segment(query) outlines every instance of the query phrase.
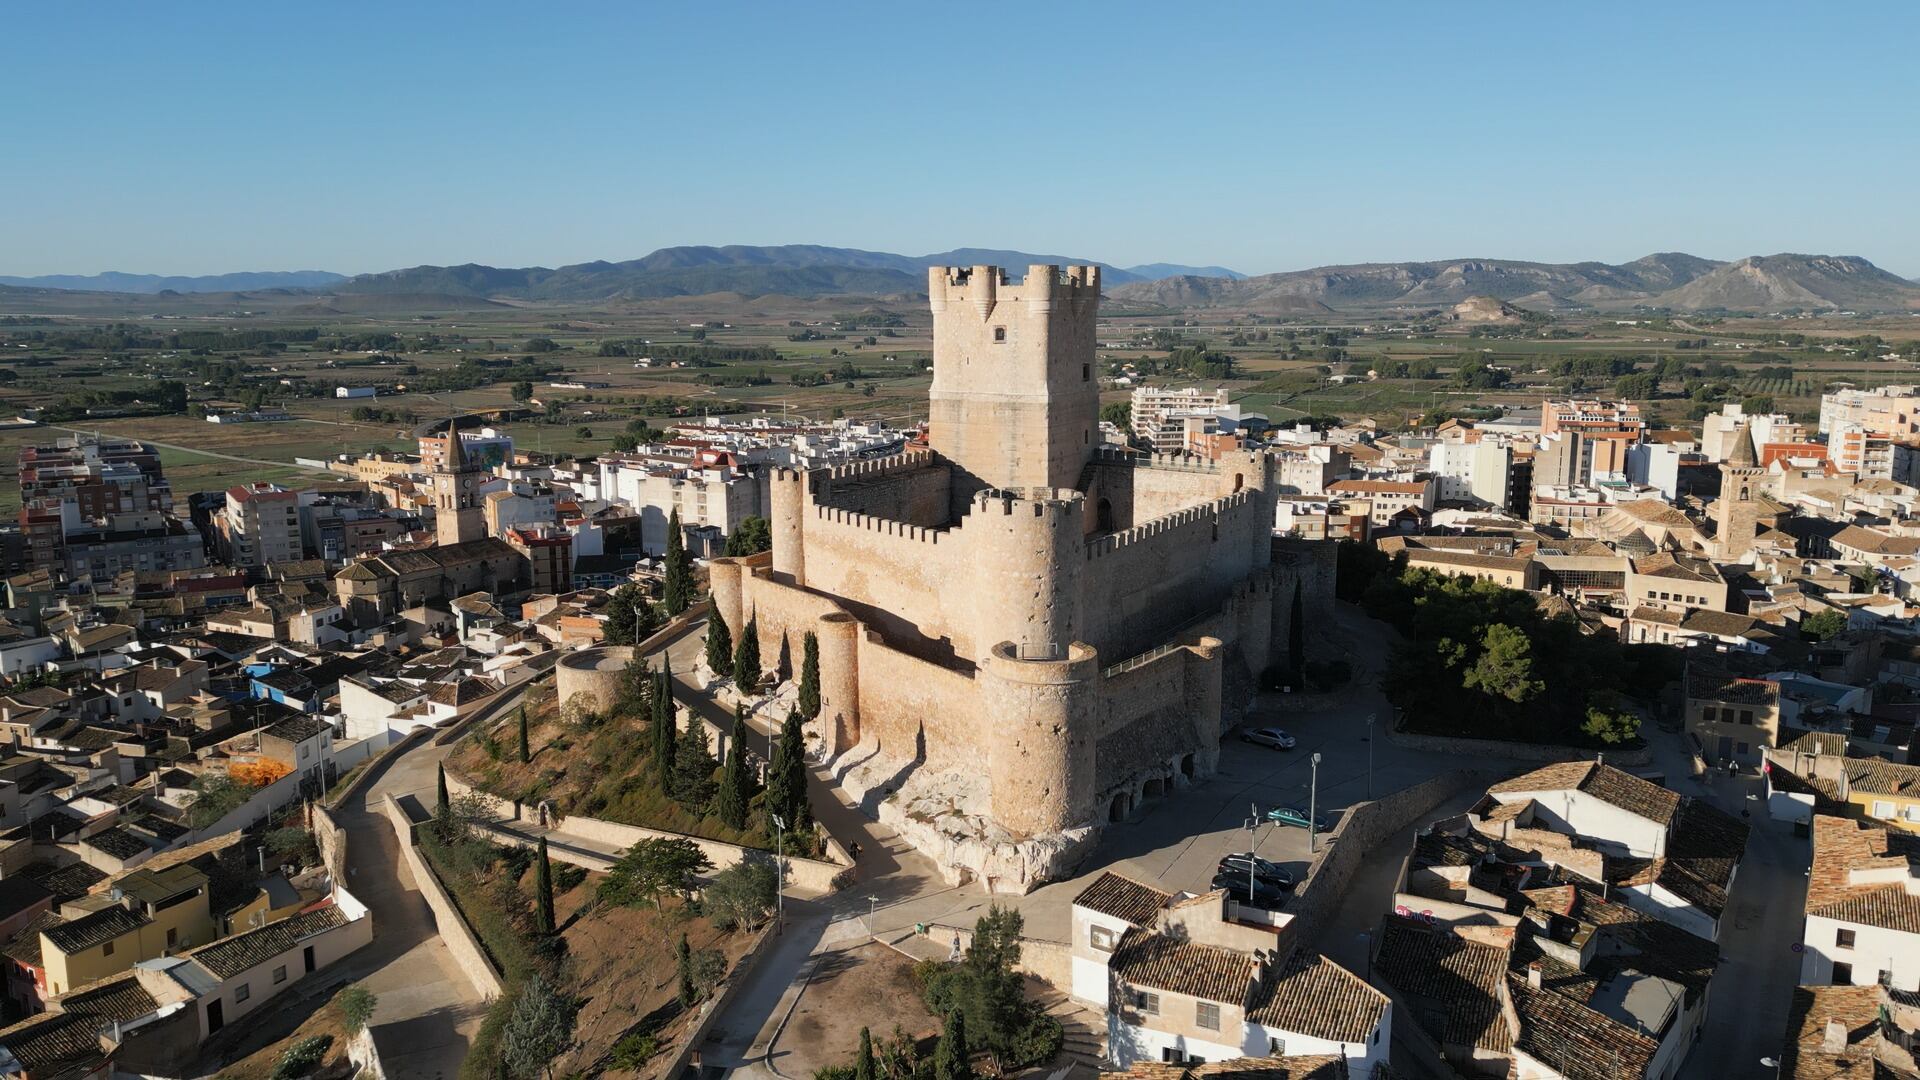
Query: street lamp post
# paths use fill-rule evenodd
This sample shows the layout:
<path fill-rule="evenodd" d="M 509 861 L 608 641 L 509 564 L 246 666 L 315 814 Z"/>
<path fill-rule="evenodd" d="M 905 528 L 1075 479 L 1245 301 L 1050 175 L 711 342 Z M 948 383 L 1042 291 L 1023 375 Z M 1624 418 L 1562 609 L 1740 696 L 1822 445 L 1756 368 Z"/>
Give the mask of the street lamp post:
<path fill-rule="evenodd" d="M 1257 841 L 1256 830 L 1260 819 L 1258 810 L 1257 803 L 1250 803 L 1250 815 L 1246 820 L 1246 827 L 1249 834 L 1249 881 L 1248 895 L 1250 904 L 1255 894 L 1255 860 L 1257 856 Z"/>
<path fill-rule="evenodd" d="M 1371 713 L 1366 717 L 1368 752 L 1368 767 L 1367 794 L 1370 802 L 1374 796 L 1373 771 L 1374 743 L 1374 730 L 1376 718 L 1376 714 Z"/>
<path fill-rule="evenodd" d="M 875 907 L 877 903 L 877 897 L 870 894 L 867 898 L 869 902 L 869 916 L 868 925 L 870 938 L 877 938 L 874 922 Z"/>
<path fill-rule="evenodd" d="M 782 933 L 784 881 L 783 835 L 787 824 L 780 815 L 776 814 L 771 817 L 776 829 L 776 934 Z"/>
<path fill-rule="evenodd" d="M 1322 755 L 1316 751 L 1311 758 L 1310 804 L 1309 808 L 1308 823 L 1310 838 L 1310 853 L 1317 853 L 1317 771 Z"/>
<path fill-rule="evenodd" d="M 1771 1056 L 1760 1058 L 1760 1063 L 1765 1067 L 1769 1067 L 1773 1069 L 1777 1078 L 1781 1074 L 1782 1064 L 1782 1060 Z"/>

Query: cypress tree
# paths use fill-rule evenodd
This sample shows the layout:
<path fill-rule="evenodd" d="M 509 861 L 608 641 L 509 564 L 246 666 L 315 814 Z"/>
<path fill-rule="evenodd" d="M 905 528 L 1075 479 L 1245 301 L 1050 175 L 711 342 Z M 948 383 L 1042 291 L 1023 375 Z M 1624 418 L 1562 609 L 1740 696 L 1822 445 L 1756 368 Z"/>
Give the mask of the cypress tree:
<path fill-rule="evenodd" d="M 553 883 L 546 838 L 542 836 L 539 841 L 536 865 L 536 890 L 538 929 L 542 935 L 551 935 L 556 928 L 554 905 Z"/>
<path fill-rule="evenodd" d="M 654 698 L 655 706 L 653 735 L 655 759 L 659 768 L 662 790 L 671 794 L 675 767 L 677 733 L 676 712 L 671 691 L 671 676 L 664 663 Z"/>
<path fill-rule="evenodd" d="M 870 1031 L 868 1027 L 862 1027 L 860 1034 L 859 1051 L 854 1070 L 854 1080 L 877 1080 L 876 1067 Z"/>
<path fill-rule="evenodd" d="M 733 647 L 731 635 L 723 616 L 716 608 L 709 616 L 706 638 L 705 660 L 710 670 L 720 677 L 730 677 L 733 669 Z"/>
<path fill-rule="evenodd" d="M 752 693 L 759 683 L 762 672 L 757 626 L 757 613 L 749 618 L 737 643 L 733 663 L 733 676 L 737 687 L 742 694 Z"/>
<path fill-rule="evenodd" d="M 970 1080 L 971 1074 L 965 1044 L 963 1012 L 956 1006 L 948 1015 L 935 1049 L 934 1060 L 934 1080 Z"/>
<path fill-rule="evenodd" d="M 531 759 L 529 739 L 528 721 L 524 704 L 518 710 L 518 742 L 519 758 L 522 763 L 528 763 Z"/>
<path fill-rule="evenodd" d="M 713 775 L 718 765 L 709 748 L 703 721 L 690 711 L 685 729 L 679 732 L 674 761 L 675 774 L 669 794 L 696 814 L 703 814 L 708 810 L 715 791 Z"/>
<path fill-rule="evenodd" d="M 746 824 L 749 798 L 748 781 L 743 749 L 746 724 L 743 709 L 737 706 L 734 729 L 730 738 L 720 784 L 712 806 L 713 813 L 730 828 L 743 829 Z"/>
<path fill-rule="evenodd" d="M 663 605 L 669 616 L 678 616 L 690 606 L 693 596 L 693 587 L 691 562 L 684 548 L 679 514 L 677 508 L 671 512 L 666 547 Z"/>
<path fill-rule="evenodd" d="M 808 631 L 804 636 L 802 669 L 798 690 L 798 704 L 803 717 L 808 720 L 815 719 L 821 711 L 818 638 L 814 632 Z"/>
<path fill-rule="evenodd" d="M 812 823 L 806 783 L 807 777 L 804 741 L 804 722 L 798 710 L 790 711 L 782 727 L 779 743 L 775 751 L 775 762 L 769 777 L 767 806 L 770 812 L 781 816 L 786 820 L 789 829 L 797 831 Z"/>
<path fill-rule="evenodd" d="M 692 978 L 689 941 L 683 932 L 675 946 L 678 987 L 678 1000 L 683 1007 L 691 1008 L 697 997 Z"/>

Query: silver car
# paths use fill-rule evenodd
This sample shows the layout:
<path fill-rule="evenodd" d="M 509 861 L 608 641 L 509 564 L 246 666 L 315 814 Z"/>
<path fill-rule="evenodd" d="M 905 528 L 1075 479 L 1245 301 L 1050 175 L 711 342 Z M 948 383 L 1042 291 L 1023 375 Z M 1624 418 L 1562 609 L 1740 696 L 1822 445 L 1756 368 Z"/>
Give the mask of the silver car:
<path fill-rule="evenodd" d="M 1295 738 L 1283 730 L 1275 728 L 1244 729 L 1241 738 L 1246 742 L 1282 750 L 1292 750 L 1296 744 Z"/>

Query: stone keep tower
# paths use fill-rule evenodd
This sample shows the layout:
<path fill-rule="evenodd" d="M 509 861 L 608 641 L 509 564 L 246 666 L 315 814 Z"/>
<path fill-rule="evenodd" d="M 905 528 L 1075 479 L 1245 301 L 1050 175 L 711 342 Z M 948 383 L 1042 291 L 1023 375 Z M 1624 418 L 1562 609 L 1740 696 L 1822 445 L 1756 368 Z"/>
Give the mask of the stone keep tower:
<path fill-rule="evenodd" d="M 1750 425 L 1743 423 L 1734 436 L 1735 442 L 1727 460 L 1721 464 L 1721 491 L 1714 506 L 1716 558 L 1729 562 L 1741 562 L 1751 553 L 1762 505 L 1758 500 L 1769 478 L 1766 470 L 1760 467 Z"/>
<path fill-rule="evenodd" d="M 481 539 L 485 534 L 484 514 L 479 489 L 488 477 L 487 467 L 466 460 L 461 439 L 454 422 L 450 420 L 447 429 L 447 448 L 445 464 L 432 472 L 431 481 L 436 511 L 436 543 L 445 546 Z"/>
<path fill-rule="evenodd" d="M 952 500 L 956 515 L 969 507 L 973 493 L 985 488 L 1068 489 L 1077 487 L 1098 438 L 1098 386 L 1094 371 L 1095 326 L 1100 283 L 1098 266 L 1033 265 L 1021 283 L 1012 285 L 1002 269 L 990 266 L 929 268 L 929 294 L 933 320 L 934 359 L 930 403 L 930 446 L 955 467 Z"/>

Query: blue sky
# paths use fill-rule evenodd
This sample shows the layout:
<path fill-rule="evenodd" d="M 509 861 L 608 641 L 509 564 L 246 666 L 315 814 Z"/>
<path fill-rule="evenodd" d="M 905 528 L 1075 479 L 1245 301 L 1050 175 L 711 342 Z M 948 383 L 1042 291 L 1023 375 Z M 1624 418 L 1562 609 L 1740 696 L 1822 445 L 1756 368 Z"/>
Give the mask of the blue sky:
<path fill-rule="evenodd" d="M 1620 261 L 1664 249 L 1722 258 L 1786 250 L 1863 255 L 1901 274 L 1920 275 L 1919 5 L 1623 4 L 991 4 L 9 4 L 0 9 L 0 39 L 10 42 L 0 114 L 0 274 L 318 269 L 355 273 L 426 263 L 555 264 L 631 258 L 674 243 L 819 243 L 917 254 L 961 246 L 1006 247 L 1112 261 L 1218 263 L 1257 273 L 1330 263 L 1469 256 Z"/>

